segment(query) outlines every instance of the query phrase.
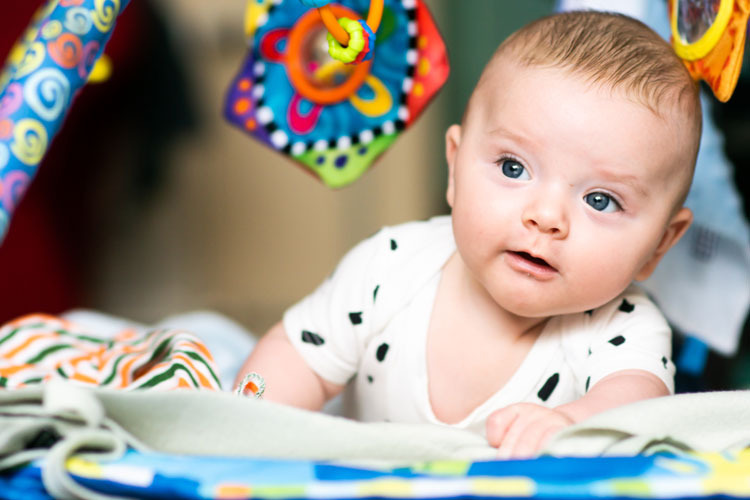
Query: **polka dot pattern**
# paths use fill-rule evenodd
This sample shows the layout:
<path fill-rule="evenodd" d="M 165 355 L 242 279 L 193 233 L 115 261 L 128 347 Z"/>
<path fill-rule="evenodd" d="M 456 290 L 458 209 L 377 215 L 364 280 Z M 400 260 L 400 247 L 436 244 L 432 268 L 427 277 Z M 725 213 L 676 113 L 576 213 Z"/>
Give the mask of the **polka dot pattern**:
<path fill-rule="evenodd" d="M 362 312 L 350 312 L 349 315 L 350 322 L 354 325 L 358 325 L 362 323 Z"/>
<path fill-rule="evenodd" d="M 621 335 L 619 335 L 607 341 L 611 344 L 615 346 L 619 346 L 623 344 L 625 342 L 625 338 Z"/>
<path fill-rule="evenodd" d="M 384 361 L 389 349 L 389 345 L 386 343 L 382 343 L 377 349 L 376 354 L 376 358 L 379 362 L 383 362 Z"/>
<path fill-rule="evenodd" d="M 324 345 L 325 341 L 321 336 L 315 333 L 311 332 L 307 330 L 302 330 L 301 336 L 302 342 L 308 343 L 317 346 Z"/>
<path fill-rule="evenodd" d="M 550 376 L 538 392 L 537 395 L 541 401 L 547 401 L 557 386 L 559 382 L 560 378 L 559 373 L 555 373 L 551 376 Z"/>
<path fill-rule="evenodd" d="M 630 303 L 627 299 L 623 299 L 621 303 L 618 308 L 618 310 L 627 313 L 632 313 L 635 308 L 634 304 Z"/>

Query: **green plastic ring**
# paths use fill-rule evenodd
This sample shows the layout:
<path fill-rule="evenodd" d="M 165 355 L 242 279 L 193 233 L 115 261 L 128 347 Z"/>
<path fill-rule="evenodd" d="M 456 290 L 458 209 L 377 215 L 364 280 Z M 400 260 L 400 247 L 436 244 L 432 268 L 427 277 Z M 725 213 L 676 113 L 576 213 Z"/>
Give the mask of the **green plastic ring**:
<path fill-rule="evenodd" d="M 345 63 L 350 63 L 354 61 L 365 46 L 364 28 L 359 22 L 345 17 L 338 18 L 339 23 L 349 35 L 350 39 L 348 45 L 344 47 L 329 33 L 327 34 L 328 48 L 329 53 L 333 58 Z"/>

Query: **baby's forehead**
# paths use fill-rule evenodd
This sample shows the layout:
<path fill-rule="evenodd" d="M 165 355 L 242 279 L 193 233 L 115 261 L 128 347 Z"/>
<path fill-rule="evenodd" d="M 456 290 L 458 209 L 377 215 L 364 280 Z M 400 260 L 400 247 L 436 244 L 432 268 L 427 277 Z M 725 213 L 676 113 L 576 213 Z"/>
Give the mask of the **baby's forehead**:
<path fill-rule="evenodd" d="M 522 65 L 511 59 L 498 61 L 484 73 L 469 103 L 464 122 L 469 134 L 478 133 L 491 142 L 502 136 L 516 140 L 520 133 L 532 137 L 528 149 L 544 148 L 547 154 L 556 151 L 556 143 L 570 157 L 577 155 L 598 164 L 627 163 L 631 150 L 646 148 L 645 140 L 661 161 L 649 163 L 648 171 L 643 172 L 634 167 L 629 176 L 635 186 L 638 177 L 661 184 L 671 179 L 690 177 L 696 146 L 692 143 L 697 139 L 691 131 L 692 119 L 676 97 L 662 100 L 658 109 L 654 109 L 628 89 L 589 80 L 586 76 L 566 68 Z M 538 127 L 543 128 L 553 115 L 561 118 L 555 122 L 559 127 L 554 129 L 554 135 L 562 137 L 559 141 L 546 129 L 547 136 L 534 137 Z M 642 135 L 628 133 L 624 127 L 626 121 L 638 130 L 649 130 L 653 132 Z M 568 128 L 566 123 L 586 123 L 589 128 Z M 613 108 L 611 104 L 617 101 L 624 103 Z M 579 132 L 573 136 L 567 135 L 572 129 Z M 493 136 L 492 132 L 498 130 L 500 134 Z"/>
<path fill-rule="evenodd" d="M 668 127 L 682 130 L 686 135 L 686 142 L 695 142 L 695 149 L 700 139 L 701 112 L 699 103 L 693 94 L 692 89 L 674 85 L 670 86 L 666 85 L 659 94 L 644 91 L 640 87 L 621 82 L 598 78 L 594 75 L 571 66 L 546 64 L 531 64 L 523 61 L 511 53 L 496 53 L 486 66 L 467 104 L 462 121 L 472 112 L 476 110 L 491 112 L 493 105 L 505 98 L 507 78 L 535 80 L 541 74 L 545 74 L 550 86 L 555 86 L 556 82 L 565 82 L 570 94 L 582 91 L 594 90 L 614 98 L 625 98 L 639 107 L 648 110 L 662 121 Z M 520 84 L 520 92 L 527 88 Z"/>

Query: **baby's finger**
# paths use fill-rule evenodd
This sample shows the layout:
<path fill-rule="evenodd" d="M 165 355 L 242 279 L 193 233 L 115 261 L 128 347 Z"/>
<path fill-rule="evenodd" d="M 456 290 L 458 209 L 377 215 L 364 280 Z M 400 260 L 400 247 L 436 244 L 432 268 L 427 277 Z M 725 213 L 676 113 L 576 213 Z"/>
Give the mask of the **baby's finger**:
<path fill-rule="evenodd" d="M 502 443 L 506 434 L 515 420 L 519 417 L 519 413 L 514 407 L 510 406 L 493 412 L 488 418 L 486 424 L 486 434 L 489 444 L 494 447 L 499 447 Z"/>
<path fill-rule="evenodd" d="M 569 425 L 565 424 L 562 424 L 558 426 L 551 427 L 544 433 L 540 437 L 535 450 L 535 454 L 538 454 L 546 445 L 557 433 Z"/>
<path fill-rule="evenodd" d="M 516 449 L 526 430 L 533 421 L 527 418 L 516 418 L 512 423 L 505 434 L 499 447 L 497 456 L 500 458 L 517 458 Z"/>
<path fill-rule="evenodd" d="M 565 425 L 556 423 L 552 424 L 544 420 L 540 420 L 527 426 L 515 444 L 510 456 L 517 458 L 530 458 L 536 455 L 546 441 Z"/>

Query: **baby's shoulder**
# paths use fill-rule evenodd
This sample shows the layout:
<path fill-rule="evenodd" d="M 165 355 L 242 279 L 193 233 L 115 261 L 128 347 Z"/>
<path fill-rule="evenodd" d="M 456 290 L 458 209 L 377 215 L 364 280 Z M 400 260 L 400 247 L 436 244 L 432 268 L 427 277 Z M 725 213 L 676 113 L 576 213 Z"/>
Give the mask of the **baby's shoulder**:
<path fill-rule="evenodd" d="M 388 238 L 393 239 L 397 250 L 399 241 L 408 249 L 416 249 L 427 246 L 437 240 L 452 239 L 452 228 L 451 217 L 447 215 L 443 215 L 424 220 L 411 221 L 395 225 L 385 226 L 375 235 L 381 238 Z"/>
<path fill-rule="evenodd" d="M 408 272 L 410 266 L 421 262 L 426 264 L 435 261 L 440 267 L 455 250 L 455 243 L 453 237 L 451 220 L 450 216 L 438 216 L 426 220 L 412 221 L 390 226 L 385 226 L 366 241 L 366 245 L 372 247 L 374 256 L 378 263 L 385 268 Z"/>
<path fill-rule="evenodd" d="M 657 306 L 643 289 L 636 284 L 631 284 L 626 290 L 609 302 L 595 309 L 582 313 L 583 317 L 588 318 L 589 323 L 601 325 L 615 323 L 633 322 L 634 320 L 643 321 L 653 320 L 661 322 L 665 321 L 663 316 Z"/>
<path fill-rule="evenodd" d="M 670 328 L 665 318 L 657 306 L 649 297 L 646 292 L 634 283 L 612 300 L 599 307 L 579 313 L 565 315 L 558 318 L 559 331 L 564 341 L 571 341 L 580 340 L 594 336 L 606 336 L 614 334 L 614 338 L 607 340 L 616 343 L 619 335 L 629 332 L 644 334 L 648 332 L 669 332 Z"/>

